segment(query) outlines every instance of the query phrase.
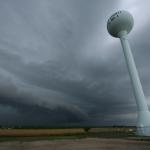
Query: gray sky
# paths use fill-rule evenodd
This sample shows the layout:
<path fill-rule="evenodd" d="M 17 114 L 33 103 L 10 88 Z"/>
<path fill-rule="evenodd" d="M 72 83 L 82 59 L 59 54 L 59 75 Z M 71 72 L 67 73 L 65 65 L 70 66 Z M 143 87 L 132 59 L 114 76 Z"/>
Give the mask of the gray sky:
<path fill-rule="evenodd" d="M 150 2 L 146 0 L 79 0 L 0 0 L 0 124 L 5 125 L 70 125 L 74 124 L 83 125 L 110 125 L 115 124 L 134 125 L 136 121 L 136 107 L 134 98 L 119 39 L 111 37 L 108 33 L 106 28 L 107 20 L 115 11 L 122 10 L 127 10 L 133 14 L 135 23 L 134 27 L 129 37 L 133 53 L 147 100 L 150 104 L 150 82 L 149 78 L 150 70 L 149 66 L 150 62 L 150 41 L 149 43 L 150 35 L 149 27 L 150 25 Z"/>

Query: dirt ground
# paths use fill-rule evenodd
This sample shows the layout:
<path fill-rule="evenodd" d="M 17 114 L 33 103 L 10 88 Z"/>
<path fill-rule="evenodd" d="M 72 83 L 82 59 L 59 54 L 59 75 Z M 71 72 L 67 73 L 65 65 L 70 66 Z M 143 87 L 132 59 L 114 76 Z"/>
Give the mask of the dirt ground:
<path fill-rule="evenodd" d="M 66 140 L 68 139 L 63 140 L 41 141 L 23 142 L 19 141 L 11 142 L 0 142 L 0 150 L 150 150 L 150 142 L 142 141 L 127 140 L 117 139 L 110 139 L 92 138 L 88 138 L 84 139 L 74 139 Z"/>

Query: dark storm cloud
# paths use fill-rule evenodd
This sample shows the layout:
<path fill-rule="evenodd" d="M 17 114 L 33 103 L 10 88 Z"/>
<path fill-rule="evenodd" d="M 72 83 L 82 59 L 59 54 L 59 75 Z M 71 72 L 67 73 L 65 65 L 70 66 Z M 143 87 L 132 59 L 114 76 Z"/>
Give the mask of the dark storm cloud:
<path fill-rule="evenodd" d="M 0 76 L 4 80 L 1 83 L 0 91 L 1 90 L 0 96 L 1 102 L 0 109 L 1 107 L 1 114 L 0 116 L 1 120 L 1 124 L 8 125 L 17 125 L 15 124 L 22 125 L 51 125 L 57 125 L 57 123 L 70 122 L 68 123 L 75 122 L 79 122 L 85 120 L 88 116 L 84 113 L 78 108 L 74 106 L 63 105 L 60 103 L 55 106 L 53 105 L 52 107 L 51 103 L 47 103 L 49 102 L 43 100 L 40 96 L 36 97 L 32 94 L 28 92 L 20 91 L 8 78 Z M 50 107 L 47 105 L 51 105 Z"/>
<path fill-rule="evenodd" d="M 7 0 L 0 2 L 0 17 L 1 21 L 0 28 L 0 102 L 1 113 L 0 118 L 2 124 L 25 124 L 42 125 L 74 123 L 87 124 L 134 124 L 136 115 L 136 107 L 128 75 L 124 59 L 119 40 L 113 38 L 107 33 L 106 24 L 108 17 L 115 11 L 119 9 L 126 9 L 133 13 L 137 25 L 131 34 L 131 44 L 144 89 L 145 93 L 149 98 L 149 86 L 150 88 L 149 75 L 150 71 L 148 66 L 149 62 L 148 58 L 150 54 L 148 50 L 150 46 L 148 41 L 150 33 L 147 30 L 149 23 L 143 12 L 140 18 L 136 19 L 141 9 L 144 11 L 144 6 L 148 7 L 148 1 L 141 5 L 140 1 L 113 1 L 113 3 L 107 0 L 103 1 L 95 0 L 92 1 L 88 0 L 54 0 L 50 1 L 46 0 L 32 0 L 28 1 L 20 0 Z M 150 13 L 147 9 L 145 13 Z M 145 38 L 141 39 L 140 35 Z M 139 22 L 142 21 L 143 25 Z"/>

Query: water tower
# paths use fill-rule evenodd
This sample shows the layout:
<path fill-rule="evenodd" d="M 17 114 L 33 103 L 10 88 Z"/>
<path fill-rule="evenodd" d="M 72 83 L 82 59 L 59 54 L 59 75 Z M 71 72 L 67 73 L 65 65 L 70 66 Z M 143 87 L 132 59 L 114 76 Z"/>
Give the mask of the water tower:
<path fill-rule="evenodd" d="M 109 19 L 107 23 L 107 29 L 108 31 L 113 37 L 120 38 L 121 43 L 123 50 L 124 55 L 127 66 L 131 81 L 132 86 L 136 101 L 138 113 L 137 124 L 137 134 L 141 136 L 150 136 L 150 113 L 148 109 L 148 105 L 147 105 L 146 101 L 141 84 L 139 77 L 134 60 L 130 47 L 127 36 L 129 32 L 130 32 L 132 28 L 134 23 L 132 15 L 129 12 L 125 11 L 119 11 L 115 13 L 109 18 Z"/>

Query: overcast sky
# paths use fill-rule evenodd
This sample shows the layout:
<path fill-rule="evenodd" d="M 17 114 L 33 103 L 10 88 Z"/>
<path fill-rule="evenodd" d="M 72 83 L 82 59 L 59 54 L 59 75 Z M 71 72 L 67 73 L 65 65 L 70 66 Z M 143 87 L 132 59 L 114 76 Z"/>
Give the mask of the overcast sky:
<path fill-rule="evenodd" d="M 150 28 L 150 4 L 149 0 L 81 0 L 0 0 L 0 125 L 71 125 L 73 124 L 78 125 L 135 125 L 136 121 L 136 113 L 137 111 L 134 97 L 122 50 L 119 39 L 111 37 L 108 33 L 106 26 L 108 18 L 116 11 L 121 10 L 126 10 L 133 14 L 135 23 L 132 31 L 129 35 L 130 42 L 143 87 L 144 92 L 148 103 L 150 103 Z"/>

